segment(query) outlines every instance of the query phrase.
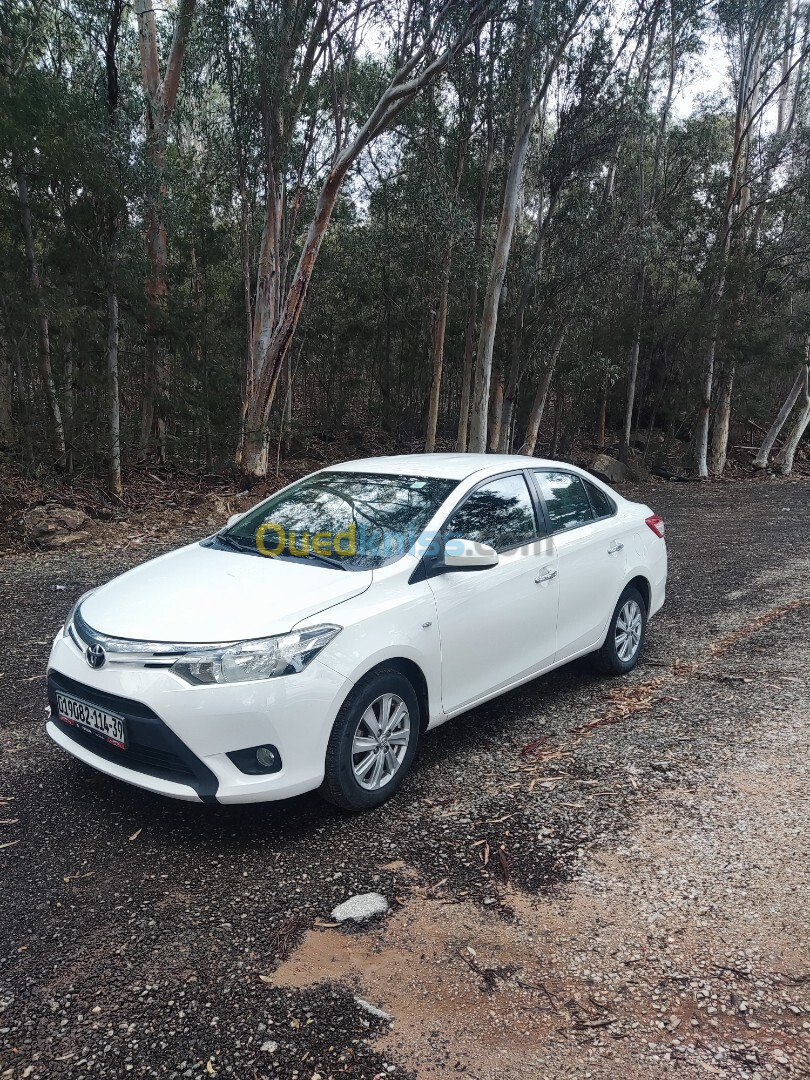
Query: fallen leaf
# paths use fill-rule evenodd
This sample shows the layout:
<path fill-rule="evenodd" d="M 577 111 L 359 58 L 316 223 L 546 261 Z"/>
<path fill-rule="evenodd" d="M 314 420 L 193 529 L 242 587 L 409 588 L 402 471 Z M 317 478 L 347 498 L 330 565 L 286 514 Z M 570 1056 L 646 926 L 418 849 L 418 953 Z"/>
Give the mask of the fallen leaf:
<path fill-rule="evenodd" d="M 137 839 L 141 833 L 143 828 L 139 828 L 136 832 L 129 836 L 129 841 L 133 841 Z"/>
<path fill-rule="evenodd" d="M 8 842 L 0 844 L 0 849 L 9 848 L 19 843 L 19 839 L 14 841 Z"/>
<path fill-rule="evenodd" d="M 213 1059 L 209 1059 L 206 1065 L 206 1071 L 211 1077 L 216 1075 L 215 1069 L 213 1063 Z"/>

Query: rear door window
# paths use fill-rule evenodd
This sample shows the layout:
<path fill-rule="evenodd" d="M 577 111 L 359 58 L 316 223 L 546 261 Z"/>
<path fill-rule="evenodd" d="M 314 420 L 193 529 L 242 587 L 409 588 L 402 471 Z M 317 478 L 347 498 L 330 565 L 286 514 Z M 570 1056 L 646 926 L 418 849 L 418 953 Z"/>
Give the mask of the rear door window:
<path fill-rule="evenodd" d="M 616 512 L 616 508 L 609 496 L 595 485 L 586 480 L 583 480 L 595 517 L 599 519 L 610 517 Z"/>
<path fill-rule="evenodd" d="M 596 519 L 583 483 L 577 475 L 561 471 L 539 470 L 533 472 L 544 498 L 552 532 L 566 531 L 589 523 Z"/>

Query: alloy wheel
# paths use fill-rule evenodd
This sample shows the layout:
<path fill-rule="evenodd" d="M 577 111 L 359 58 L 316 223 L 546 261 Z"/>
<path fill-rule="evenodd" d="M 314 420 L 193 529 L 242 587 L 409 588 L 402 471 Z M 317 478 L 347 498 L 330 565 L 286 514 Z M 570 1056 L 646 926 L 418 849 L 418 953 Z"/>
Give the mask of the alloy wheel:
<path fill-rule="evenodd" d="M 640 645 L 643 627 L 643 618 L 641 608 L 636 600 L 630 599 L 623 606 L 616 620 L 615 635 L 616 652 L 620 660 L 625 663 L 633 658 Z"/>
<path fill-rule="evenodd" d="M 389 693 L 376 698 L 365 710 L 359 720 L 352 742 L 352 766 L 355 779 L 362 788 L 369 791 L 376 791 L 388 784 L 399 770 L 408 749 L 411 736 L 410 714 L 406 703 L 397 694 Z"/>

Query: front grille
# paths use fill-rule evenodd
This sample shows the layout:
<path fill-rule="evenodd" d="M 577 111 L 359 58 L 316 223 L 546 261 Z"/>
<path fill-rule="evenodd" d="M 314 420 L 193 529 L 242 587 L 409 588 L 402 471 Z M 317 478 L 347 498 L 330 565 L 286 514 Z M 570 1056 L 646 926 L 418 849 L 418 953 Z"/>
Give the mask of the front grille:
<path fill-rule="evenodd" d="M 193 787 L 204 800 L 212 799 L 218 786 L 216 777 L 168 727 L 154 712 L 142 703 L 107 693 L 77 682 L 59 673 L 51 671 L 48 676 L 48 691 L 52 720 L 70 739 L 97 756 L 126 768 Z M 128 749 L 121 749 L 92 734 L 59 720 L 56 691 L 73 696 L 121 717 L 127 722 Z"/>

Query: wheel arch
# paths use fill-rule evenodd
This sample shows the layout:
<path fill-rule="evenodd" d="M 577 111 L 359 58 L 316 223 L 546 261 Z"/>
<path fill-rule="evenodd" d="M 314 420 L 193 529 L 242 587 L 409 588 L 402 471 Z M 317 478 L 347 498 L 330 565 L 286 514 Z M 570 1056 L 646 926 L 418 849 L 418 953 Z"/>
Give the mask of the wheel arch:
<path fill-rule="evenodd" d="M 341 702 L 340 709 L 353 693 L 358 686 L 381 671 L 393 669 L 405 677 L 411 683 L 418 700 L 420 712 L 420 734 L 426 730 L 430 721 L 430 701 L 427 679 L 421 667 L 412 659 L 402 656 L 394 656 L 378 659 L 351 684 Z"/>
<path fill-rule="evenodd" d="M 640 593 L 644 601 L 646 615 L 649 616 L 651 601 L 651 595 L 652 591 L 650 581 L 643 575 L 639 574 L 628 581 L 624 587 L 623 592 L 630 587 L 636 588 Z"/>
<path fill-rule="evenodd" d="M 430 716 L 428 687 L 427 680 L 420 666 L 414 661 L 406 657 L 396 656 L 379 662 L 367 673 L 366 677 L 380 670 L 393 669 L 402 674 L 412 685 L 418 699 L 420 711 L 420 732 L 424 732 L 428 725 Z"/>

